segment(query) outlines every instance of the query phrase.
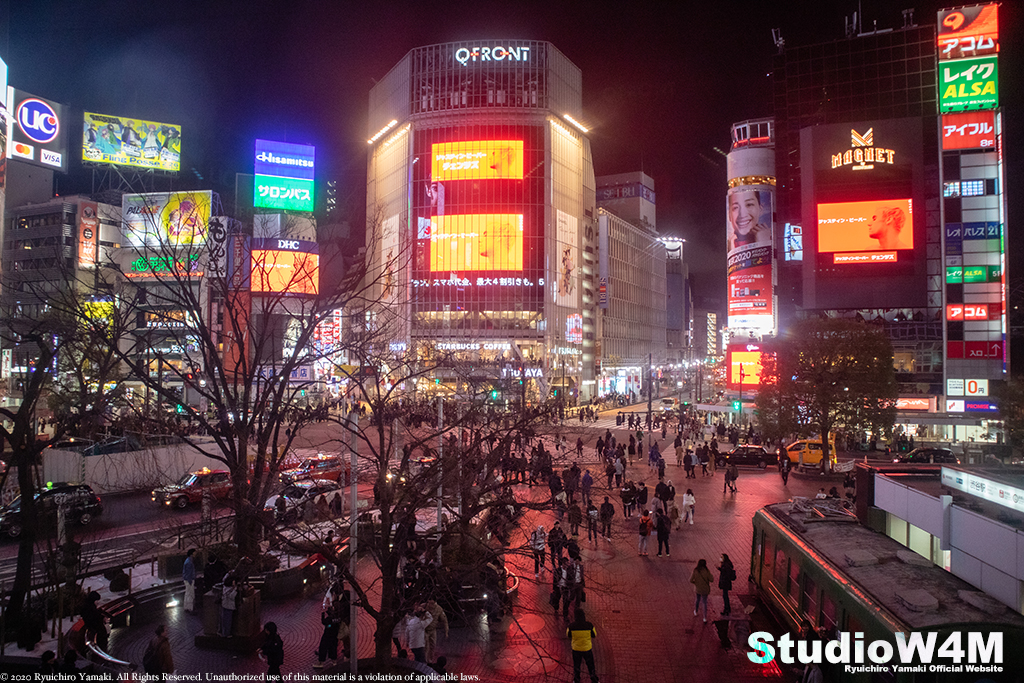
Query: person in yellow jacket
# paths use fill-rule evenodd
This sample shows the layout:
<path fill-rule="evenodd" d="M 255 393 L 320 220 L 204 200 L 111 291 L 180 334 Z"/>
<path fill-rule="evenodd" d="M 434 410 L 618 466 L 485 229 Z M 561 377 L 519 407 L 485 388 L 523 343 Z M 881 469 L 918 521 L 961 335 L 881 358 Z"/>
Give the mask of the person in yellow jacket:
<path fill-rule="evenodd" d="M 695 587 L 695 597 L 694 616 L 697 616 L 700 608 L 703 604 L 703 622 L 707 622 L 708 599 L 713 581 L 713 577 L 707 566 L 706 560 L 702 558 L 698 562 L 691 576 L 690 581 Z"/>
<path fill-rule="evenodd" d="M 593 640 L 596 636 L 596 630 L 592 623 L 587 621 L 584 609 L 576 609 L 574 621 L 567 628 L 566 634 L 571 640 L 574 674 L 573 683 L 580 683 L 581 669 L 582 662 L 586 662 L 589 675 L 592 683 L 598 683 L 598 677 L 596 673 L 593 652 Z"/>

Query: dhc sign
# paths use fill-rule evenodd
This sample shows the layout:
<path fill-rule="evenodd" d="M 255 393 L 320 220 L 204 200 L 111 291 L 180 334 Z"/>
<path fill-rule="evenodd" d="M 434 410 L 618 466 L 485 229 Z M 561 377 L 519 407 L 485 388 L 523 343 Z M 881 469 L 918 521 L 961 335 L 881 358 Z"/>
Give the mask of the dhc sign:
<path fill-rule="evenodd" d="M 486 61 L 510 61 L 523 62 L 528 61 L 530 46 L 514 47 L 492 46 L 494 47 L 487 47 L 460 48 L 455 51 L 455 59 L 465 67 L 469 62 Z"/>

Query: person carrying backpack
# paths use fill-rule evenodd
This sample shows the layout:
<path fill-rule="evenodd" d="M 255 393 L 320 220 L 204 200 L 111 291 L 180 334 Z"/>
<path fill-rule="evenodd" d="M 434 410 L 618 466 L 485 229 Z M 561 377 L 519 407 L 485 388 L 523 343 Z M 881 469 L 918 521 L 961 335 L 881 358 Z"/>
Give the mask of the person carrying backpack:
<path fill-rule="evenodd" d="M 653 529 L 653 521 L 648 510 L 644 509 L 639 522 L 639 535 L 638 554 L 644 556 L 648 556 L 648 539 L 650 534 Z"/>

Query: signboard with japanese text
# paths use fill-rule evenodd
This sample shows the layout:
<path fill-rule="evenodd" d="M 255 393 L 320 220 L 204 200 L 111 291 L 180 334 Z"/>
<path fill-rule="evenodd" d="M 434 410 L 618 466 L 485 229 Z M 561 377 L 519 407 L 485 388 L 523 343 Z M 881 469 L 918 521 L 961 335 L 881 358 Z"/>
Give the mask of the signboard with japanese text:
<path fill-rule="evenodd" d="M 964 112 L 942 115 L 942 150 L 971 149 L 995 149 L 995 113 L 991 111 L 980 111 L 978 112 Z"/>
<path fill-rule="evenodd" d="M 78 206 L 78 267 L 84 269 L 92 269 L 96 266 L 100 224 L 97 202 L 81 201 Z"/>
<path fill-rule="evenodd" d="M 818 252 L 893 252 L 914 247 L 912 203 L 910 199 L 894 199 L 881 201 L 847 202 L 818 205 Z"/>
<path fill-rule="evenodd" d="M 942 62 L 939 67 L 939 75 L 940 113 L 945 114 L 950 112 L 986 109 L 993 109 L 999 107 L 997 56 L 975 58 Z"/>
<path fill-rule="evenodd" d="M 763 333 L 773 333 L 775 328 L 774 293 L 774 188 L 767 185 L 744 185 L 729 189 L 727 196 L 727 244 L 728 324 L 730 328 L 758 330 Z"/>
<path fill-rule="evenodd" d="M 940 10 L 938 14 L 938 44 L 940 60 L 958 59 L 993 54 L 999 52 L 998 3 L 979 5 Z"/>
<path fill-rule="evenodd" d="M 432 145 L 431 156 L 431 179 L 435 182 L 455 180 L 522 179 L 524 171 L 523 160 L 523 140 L 490 140 L 488 141 L 467 141 L 440 143 Z"/>
<path fill-rule="evenodd" d="M 255 144 L 254 173 L 254 207 L 260 208 L 309 212 L 314 210 L 314 194 L 315 146 L 256 139 Z"/>
<path fill-rule="evenodd" d="M 251 243 L 251 281 L 250 288 L 253 293 L 276 293 L 316 295 L 319 290 L 319 265 L 318 244 L 314 242 L 284 239 L 252 239 Z"/>
<path fill-rule="evenodd" d="M 167 247 L 194 246 L 204 244 L 207 239 L 211 214 L 212 194 L 210 191 L 155 193 L 122 196 L 122 212 L 126 241 L 133 246 L 163 246 Z"/>

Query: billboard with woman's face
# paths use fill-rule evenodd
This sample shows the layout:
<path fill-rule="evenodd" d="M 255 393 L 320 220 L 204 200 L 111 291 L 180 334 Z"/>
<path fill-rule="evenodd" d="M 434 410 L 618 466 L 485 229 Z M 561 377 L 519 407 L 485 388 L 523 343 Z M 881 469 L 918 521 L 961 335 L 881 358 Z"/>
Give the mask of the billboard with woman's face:
<path fill-rule="evenodd" d="M 774 332 L 773 213 L 774 188 L 767 185 L 747 185 L 729 189 L 727 201 L 728 325 L 731 329 L 755 330 L 763 333 Z"/>

